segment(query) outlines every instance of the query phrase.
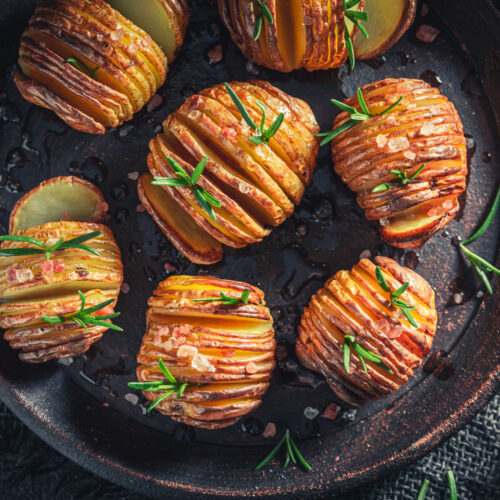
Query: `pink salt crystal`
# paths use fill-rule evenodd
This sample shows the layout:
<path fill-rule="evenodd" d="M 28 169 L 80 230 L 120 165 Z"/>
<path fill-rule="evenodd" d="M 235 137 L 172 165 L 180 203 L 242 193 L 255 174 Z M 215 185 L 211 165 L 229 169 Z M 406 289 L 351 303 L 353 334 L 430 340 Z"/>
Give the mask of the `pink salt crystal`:
<path fill-rule="evenodd" d="M 387 144 L 388 140 L 385 135 L 381 134 L 379 134 L 378 136 L 377 134 L 376 140 L 377 146 L 381 148 L 385 146 Z"/>
<path fill-rule="evenodd" d="M 335 420 L 341 408 L 334 403 L 329 403 L 325 408 L 322 415 L 325 418 L 331 420 Z"/>
<path fill-rule="evenodd" d="M 428 25 L 422 24 L 418 29 L 416 33 L 417 39 L 423 42 L 428 43 L 432 43 L 441 31 L 434 27 Z"/>
<path fill-rule="evenodd" d="M 201 96 L 200 95 L 196 95 L 191 98 L 190 99 L 189 104 L 188 106 L 189 110 L 194 110 L 198 108 L 202 102 L 203 100 Z"/>
<path fill-rule="evenodd" d="M 59 272 L 63 272 L 65 269 L 65 265 L 63 262 L 55 260 L 54 263 L 54 272 L 59 273 Z"/>
<path fill-rule="evenodd" d="M 182 336 L 180 336 L 176 338 L 178 346 L 180 346 L 186 343 L 186 337 Z"/>
<path fill-rule="evenodd" d="M 235 350 L 231 349 L 224 349 L 226 350 L 222 350 L 221 352 L 224 357 L 229 357 L 229 358 L 234 356 L 235 352 Z"/>
<path fill-rule="evenodd" d="M 187 345 L 183 345 L 178 349 L 177 353 L 177 357 L 183 359 L 193 357 L 198 354 L 198 352 L 197 348 L 192 346 Z"/>
<path fill-rule="evenodd" d="M 123 282 L 120 288 L 121 292 L 125 294 L 128 294 L 130 290 L 130 285 L 128 284 L 129 283 Z"/>
<path fill-rule="evenodd" d="M 211 64 L 215 64 L 221 61 L 223 57 L 223 52 L 222 45 L 218 44 L 209 50 L 207 54 L 209 59 L 209 63 Z"/>
<path fill-rule="evenodd" d="M 248 374 L 253 374 L 257 372 L 258 370 L 257 366 L 254 362 L 250 362 L 246 364 L 245 369 Z"/>
<path fill-rule="evenodd" d="M 54 262 L 50 260 L 44 260 L 41 265 L 42 275 L 44 276 L 48 276 L 53 274 L 54 272 Z"/>
<path fill-rule="evenodd" d="M 397 137 L 395 138 L 391 138 L 388 142 L 388 146 L 390 150 L 395 151 L 401 151 L 407 149 L 410 145 L 408 139 L 405 137 Z"/>
<path fill-rule="evenodd" d="M 59 238 L 50 238 L 45 241 L 45 245 L 48 247 L 52 246 L 59 241 Z"/>
<path fill-rule="evenodd" d="M 116 30 L 112 32 L 110 36 L 113 41 L 117 41 L 121 39 L 124 35 L 122 31 L 120 30 Z"/>
<path fill-rule="evenodd" d="M 20 283 L 24 283 L 30 281 L 34 276 L 33 272 L 29 269 L 24 269 L 26 270 L 18 270 L 17 275 L 17 281 Z"/>
<path fill-rule="evenodd" d="M 137 51 L 139 47 L 136 44 L 132 43 L 128 46 L 130 52 L 133 54 Z"/>
<path fill-rule="evenodd" d="M 148 112 L 152 112 L 158 108 L 163 104 L 163 97 L 158 94 L 154 94 L 148 102 L 146 107 L 147 107 Z"/>
<path fill-rule="evenodd" d="M 168 335 L 170 333 L 170 329 L 169 326 L 164 325 L 158 329 L 158 334 L 163 335 Z"/>
<path fill-rule="evenodd" d="M 263 430 L 262 435 L 265 438 L 270 438 L 275 436 L 277 431 L 276 426 L 274 423 L 270 422 L 265 426 L 264 432 Z"/>
<path fill-rule="evenodd" d="M 199 353 L 197 353 L 193 358 L 191 362 L 191 365 L 195 370 L 203 372 L 215 372 L 216 370 L 215 368 L 210 362 L 206 356 Z"/>
<path fill-rule="evenodd" d="M 430 122 L 426 122 L 420 129 L 420 134 L 424 136 L 428 136 L 432 135 L 435 131 L 435 126 Z"/>
<path fill-rule="evenodd" d="M 14 267 L 9 267 L 7 271 L 7 281 L 10 283 L 17 282 L 18 278 L 18 270 Z"/>
<path fill-rule="evenodd" d="M 414 160 L 416 158 L 416 154 L 414 152 L 410 151 L 404 151 L 403 156 L 408 159 L 410 160 Z"/>
<path fill-rule="evenodd" d="M 453 208 L 454 204 L 452 200 L 449 199 L 445 201 L 442 206 L 445 211 L 448 211 Z"/>
<path fill-rule="evenodd" d="M 134 172 L 129 172 L 127 175 L 128 179 L 133 180 L 133 181 L 138 180 L 139 176 L 139 175 L 138 171 L 132 171 Z"/>
<path fill-rule="evenodd" d="M 381 226 L 387 226 L 389 223 L 389 219 L 387 218 L 383 218 L 379 219 L 379 222 Z"/>
<path fill-rule="evenodd" d="M 235 129 L 230 127 L 226 127 L 221 130 L 221 132 L 222 134 L 225 139 L 230 140 L 235 139 L 233 138 L 237 137 L 237 133 Z"/>
<path fill-rule="evenodd" d="M 173 350 L 178 348 L 179 347 L 178 342 L 176 338 L 170 337 L 163 345 L 163 347 L 167 350 Z"/>
<path fill-rule="evenodd" d="M 403 327 L 390 325 L 387 330 L 386 334 L 389 339 L 394 339 L 398 338 L 404 333 L 404 329 L 402 328 Z"/>
<path fill-rule="evenodd" d="M 142 204 L 138 204 L 136 208 L 136 212 L 140 213 L 144 213 L 146 210 L 146 209 Z"/>
<path fill-rule="evenodd" d="M 189 335 L 190 331 L 190 328 L 186 325 L 183 325 L 179 326 L 175 326 L 173 330 L 172 335 L 173 337 L 177 337 Z"/>

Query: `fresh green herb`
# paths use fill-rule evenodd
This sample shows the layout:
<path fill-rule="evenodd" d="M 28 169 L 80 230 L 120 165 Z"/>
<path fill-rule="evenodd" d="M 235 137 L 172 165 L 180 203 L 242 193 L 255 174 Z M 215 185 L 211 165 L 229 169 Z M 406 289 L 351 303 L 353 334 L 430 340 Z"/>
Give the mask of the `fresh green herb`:
<path fill-rule="evenodd" d="M 493 204 L 487 216 L 484 221 L 474 234 L 458 245 L 469 260 L 474 270 L 481 280 L 489 294 L 493 295 L 493 289 L 487 274 L 489 271 L 500 275 L 500 270 L 475 253 L 471 251 L 465 246 L 473 242 L 481 236 L 488 228 L 490 226 L 496 215 L 500 206 L 500 188 L 499 186 Z"/>
<path fill-rule="evenodd" d="M 266 4 L 268 0 L 254 0 L 254 3 L 258 12 L 256 14 L 256 18 L 255 22 L 253 40 L 257 41 L 260 36 L 264 19 L 265 18 L 270 24 L 274 24 L 274 20 L 272 14 L 270 10 Z"/>
<path fill-rule="evenodd" d="M 70 57 L 66 59 L 65 58 L 65 62 L 70 64 L 76 68 L 79 71 L 86 74 L 90 77 L 95 80 L 97 80 L 96 73 L 100 68 L 98 66 L 93 69 L 89 68 L 83 61 L 76 57 Z"/>
<path fill-rule="evenodd" d="M 267 130 L 265 129 L 266 109 L 265 104 L 256 99 L 255 104 L 262 110 L 262 118 L 259 126 L 257 126 L 239 98 L 227 82 L 224 84 L 226 89 L 245 122 L 247 123 L 249 127 L 256 131 L 258 135 L 249 138 L 251 142 L 257 145 L 268 144 L 270 138 L 274 136 L 282 124 L 284 119 L 284 113 L 279 113 L 275 120 Z"/>
<path fill-rule="evenodd" d="M 194 195 L 198 203 L 209 215 L 212 220 L 216 221 L 216 216 L 212 207 L 221 207 L 221 203 L 206 190 L 198 185 L 197 184 L 207 163 L 207 158 L 206 156 L 198 163 L 191 176 L 173 159 L 167 156 L 167 160 L 177 176 L 176 178 L 154 176 L 153 185 L 161 186 L 182 187 L 192 187 Z"/>
<path fill-rule="evenodd" d="M 382 368 L 390 374 L 394 372 L 382 362 L 382 358 L 372 352 L 365 349 L 357 343 L 354 337 L 350 335 L 344 335 L 343 354 L 343 362 L 345 371 L 349 374 L 350 370 L 351 346 L 358 355 L 363 367 L 364 372 L 367 373 L 367 367 L 365 361 L 366 360 L 370 361 Z"/>
<path fill-rule="evenodd" d="M 287 429 L 284 435 L 278 443 L 264 460 L 257 465 L 254 470 L 258 471 L 265 467 L 277 454 L 281 448 L 285 445 L 285 458 L 284 467 L 288 466 L 291 461 L 294 465 L 299 463 L 307 471 L 311 471 L 312 467 L 306 462 L 292 438 L 290 436 L 290 431 Z"/>
<path fill-rule="evenodd" d="M 234 305 L 242 303 L 247 305 L 250 292 L 249 290 L 244 290 L 240 298 L 231 297 L 224 293 L 225 292 L 220 292 L 220 298 L 212 298 L 198 299 L 194 299 L 194 302 L 222 302 L 223 305 Z"/>
<path fill-rule="evenodd" d="M 324 137 L 320 144 L 322 146 L 328 143 L 342 133 L 351 128 L 361 121 L 364 121 L 372 117 L 385 115 L 390 112 L 400 103 L 404 96 L 400 96 L 395 102 L 380 113 L 371 113 L 365 101 L 364 97 L 360 88 L 358 88 L 357 93 L 358 100 L 361 111 L 359 111 L 355 108 L 335 99 L 331 99 L 332 103 L 341 110 L 347 112 L 351 118 L 332 131 L 316 134 L 319 137 Z"/>
<path fill-rule="evenodd" d="M 365 28 L 361 23 L 363 21 L 368 21 L 368 13 L 363 11 L 349 10 L 359 4 L 361 0 L 342 0 L 343 5 L 344 15 L 346 17 L 356 25 L 363 35 L 367 38 L 370 38 Z M 355 57 L 353 43 L 347 24 L 345 22 L 344 33 L 344 38 L 350 63 L 351 70 L 353 70 L 355 66 Z"/>
<path fill-rule="evenodd" d="M 400 309 L 403 314 L 410 323 L 410 324 L 416 328 L 418 328 L 418 324 L 412 316 L 410 311 L 415 309 L 415 306 L 411 306 L 403 300 L 399 298 L 409 286 L 409 282 L 405 282 L 399 289 L 392 291 L 389 286 L 379 266 L 376 266 L 375 273 L 378 283 L 382 289 L 386 292 L 390 293 L 391 304 L 396 307 Z"/>
<path fill-rule="evenodd" d="M 449 494 L 450 500 L 457 500 L 458 497 L 456 484 L 454 476 L 452 470 L 448 470 L 446 473 L 449 489 Z"/>
<path fill-rule="evenodd" d="M 52 324 L 61 324 L 71 320 L 87 330 L 89 329 L 89 325 L 103 326 L 116 331 L 123 331 L 123 329 L 107 321 L 120 316 L 119 312 L 108 315 L 95 316 L 94 313 L 104 308 L 116 300 L 113 298 L 91 307 L 85 308 L 86 303 L 86 299 L 84 295 L 81 291 L 78 291 L 81 301 L 81 306 L 78 311 L 70 315 L 50 316 L 42 315 L 42 319 L 46 322 Z"/>
<path fill-rule="evenodd" d="M 428 489 L 430 484 L 429 480 L 425 479 L 421 486 L 416 500 L 425 500 L 426 498 Z"/>
<path fill-rule="evenodd" d="M 179 399 L 181 398 L 186 388 L 193 384 L 186 382 L 178 382 L 164 363 L 162 359 L 158 359 L 158 363 L 160 368 L 165 377 L 165 380 L 146 382 L 129 382 L 127 387 L 148 392 L 153 392 L 166 391 L 160 396 L 147 408 L 147 412 L 149 412 L 154 408 L 162 401 L 176 392 Z"/>
<path fill-rule="evenodd" d="M 91 253 L 99 257 L 98 251 L 82 243 L 101 235 L 101 231 L 94 231 L 66 241 L 63 239 L 59 239 L 55 244 L 48 246 L 39 240 L 28 236 L 18 235 L 10 235 L 0 236 L 0 241 L 14 241 L 28 243 L 40 248 L 22 248 L 0 249 L 0 256 L 19 256 L 28 255 L 45 254 L 47 260 L 50 260 L 51 253 L 57 250 L 64 250 L 72 248 L 77 248 Z"/>
<path fill-rule="evenodd" d="M 380 184 L 371 190 L 374 193 L 382 192 L 394 188 L 404 186 L 417 177 L 422 171 L 426 165 L 424 162 L 412 175 L 408 176 L 406 171 L 398 170 L 392 170 L 389 172 L 396 176 L 396 178 L 386 183 Z"/>

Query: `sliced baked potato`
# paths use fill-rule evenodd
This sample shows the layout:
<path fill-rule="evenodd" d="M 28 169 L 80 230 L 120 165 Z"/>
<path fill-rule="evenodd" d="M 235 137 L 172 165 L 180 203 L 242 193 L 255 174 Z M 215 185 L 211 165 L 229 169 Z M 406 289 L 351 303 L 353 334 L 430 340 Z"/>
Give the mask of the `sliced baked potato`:
<path fill-rule="evenodd" d="M 161 43 L 165 43 L 166 54 L 147 32 L 102 0 L 47 0 L 37 7 L 21 39 L 19 58 L 20 71 L 15 72 L 14 80 L 19 90 L 27 100 L 52 110 L 72 127 L 85 132 L 99 134 L 128 120 L 147 103 L 165 81 L 167 68 L 167 57 L 172 58 L 182 43 L 188 18 L 187 6 L 183 0 L 149 0 L 149 9 L 137 9 L 134 2 L 116 2 L 118 7 L 135 18 L 147 28 L 151 28 Z"/>
<path fill-rule="evenodd" d="M 54 358 L 73 356 L 83 353 L 109 328 L 120 329 L 108 321 L 116 316 L 114 308 L 123 279 L 123 271 L 120 251 L 109 228 L 91 220 L 102 220 L 107 210 L 102 194 L 96 187 L 86 181 L 70 177 L 59 177 L 45 182 L 25 195 L 15 206 L 10 219 L 11 235 L 0 236 L 0 328 L 6 329 L 5 338 L 14 349 L 20 349 L 19 358 L 27 362 L 39 363 Z"/>
<path fill-rule="evenodd" d="M 370 59 L 377 57 L 388 51 L 401 37 L 408 29 L 415 19 L 417 7 L 417 0 L 365 0 L 364 10 L 368 15 L 368 20 L 363 24 L 369 36 L 357 36 L 354 41 L 354 49 L 356 58 L 363 60 Z"/>
<path fill-rule="evenodd" d="M 168 180 L 161 186 L 147 186 L 151 181 L 151 176 L 142 176 L 139 183 L 139 195 L 144 205 L 165 234 L 178 250 L 195 263 L 212 264 L 222 259 L 221 244 L 237 248 L 261 241 L 270 231 L 267 226 L 277 226 L 289 216 L 300 201 L 314 169 L 318 150 L 318 142 L 314 135 L 319 129 L 310 109 L 304 102 L 287 95 L 266 82 L 251 81 L 246 83 L 232 82 L 230 87 L 255 123 L 261 123 L 263 114 L 259 106 L 265 106 L 266 116 L 264 127 L 269 127 L 277 120 L 282 119 L 281 125 L 267 143 L 255 144 L 256 132 L 243 120 L 241 112 L 225 86 L 218 85 L 191 97 L 163 123 L 163 132 L 150 141 L 148 166 L 152 176 Z M 202 166 L 203 172 L 197 179 L 196 186 L 183 184 L 176 169 L 184 171 L 184 176 L 191 176 L 198 171 L 197 166 Z M 197 191 L 201 190 L 218 203 L 213 205 L 213 215 L 201 203 Z"/>
<path fill-rule="evenodd" d="M 308 368 L 322 373 L 330 387 L 341 398 L 352 405 L 358 405 L 368 400 L 382 397 L 398 389 L 408 380 L 430 350 L 436 329 L 437 320 L 434 291 L 423 278 L 411 270 L 401 266 L 391 259 L 383 257 L 375 257 L 376 264 L 366 259 L 362 260 L 349 271 L 339 271 L 313 297 L 304 311 L 299 328 L 299 336 L 296 341 L 296 351 L 300 361 Z"/>
<path fill-rule="evenodd" d="M 335 170 L 346 184 L 357 194 L 357 200 L 369 220 L 379 220 L 381 227 L 381 235 L 391 245 L 403 248 L 415 248 L 420 246 L 455 217 L 459 209 L 458 197 L 465 190 L 467 170 L 465 136 L 460 118 L 453 104 L 437 90 L 421 80 L 403 79 L 387 79 L 364 86 L 360 91 L 372 116 L 349 127 L 331 141 L 331 147 Z M 350 119 L 350 114 L 344 110 L 335 119 L 333 128 L 344 127 Z M 348 105 L 362 112 L 358 95 L 344 101 Z M 382 114 L 393 104 L 397 104 L 389 112 Z"/>
<path fill-rule="evenodd" d="M 260 1 L 238 0 L 218 0 L 220 14 L 234 41 L 247 58 L 259 64 L 278 71 L 287 72 L 297 69 L 304 68 L 309 71 L 330 69 L 343 65 L 349 56 L 344 35 L 346 29 L 352 41 L 356 38 L 358 28 L 345 16 L 342 0 L 264 0 Z M 350 10 L 363 12 L 364 0 L 362 0 Z M 264 15 L 267 8 L 268 14 Z"/>
<path fill-rule="evenodd" d="M 138 364 L 137 375 L 139 386 L 165 380 L 165 367 L 179 384 L 189 384 L 180 391 L 165 396 L 166 390 L 144 390 L 143 394 L 148 400 L 156 402 L 154 408 L 176 421 L 198 427 L 212 429 L 227 427 L 258 407 L 267 388 L 275 365 L 274 355 L 275 343 L 272 317 L 265 303 L 263 291 L 248 284 L 205 276 L 173 276 L 160 283 L 153 296 L 148 300 L 147 330 L 137 357 Z"/>

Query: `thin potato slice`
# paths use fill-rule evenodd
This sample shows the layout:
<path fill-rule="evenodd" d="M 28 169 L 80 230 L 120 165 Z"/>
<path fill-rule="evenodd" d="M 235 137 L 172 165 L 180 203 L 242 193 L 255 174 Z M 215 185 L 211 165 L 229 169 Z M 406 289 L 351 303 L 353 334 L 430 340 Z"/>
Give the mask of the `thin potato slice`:
<path fill-rule="evenodd" d="M 433 290 L 421 276 L 386 257 L 376 257 L 375 260 L 392 291 L 399 289 L 404 283 L 408 283 L 407 289 L 398 298 L 414 308 L 410 312 L 418 326 L 413 326 L 395 305 L 391 303 L 390 294 L 382 289 L 376 277 L 375 264 L 368 260 L 362 260 L 349 271 L 340 271 L 326 283 L 324 288 L 317 292 L 304 312 L 299 329 L 299 336 L 296 341 L 296 353 L 304 365 L 323 374 L 333 391 L 341 398 L 353 405 L 358 405 L 369 399 L 380 398 L 396 390 L 408 380 L 430 350 L 436 329 L 437 318 Z M 345 334 L 354 337 L 357 344 L 371 353 L 380 357 L 387 368 L 360 356 L 351 345 L 349 373 L 344 366 L 344 354 Z"/>
<path fill-rule="evenodd" d="M 272 318 L 265 304 L 263 292 L 257 288 L 243 283 L 219 279 L 208 276 L 172 276 L 159 284 L 154 296 L 150 298 L 147 319 L 147 329 L 138 356 L 137 378 L 140 382 L 165 380 L 157 360 L 162 360 L 177 381 L 191 384 L 180 398 L 175 393 L 163 400 L 156 406 L 157 410 L 179 422 L 186 422 L 197 427 L 213 429 L 227 427 L 259 406 L 262 398 L 268 387 L 272 371 L 275 365 L 274 356 L 275 344 Z M 221 292 L 235 298 L 241 298 L 244 291 L 249 293 L 247 303 L 224 305 L 219 302 L 198 302 L 204 298 L 220 298 Z M 159 391 L 142 393 L 152 402 L 163 394 Z M 200 318 L 208 318 L 209 327 L 201 325 Z M 196 321 L 185 321 L 194 314 L 198 317 Z M 228 327 L 239 324 L 239 328 Z"/>

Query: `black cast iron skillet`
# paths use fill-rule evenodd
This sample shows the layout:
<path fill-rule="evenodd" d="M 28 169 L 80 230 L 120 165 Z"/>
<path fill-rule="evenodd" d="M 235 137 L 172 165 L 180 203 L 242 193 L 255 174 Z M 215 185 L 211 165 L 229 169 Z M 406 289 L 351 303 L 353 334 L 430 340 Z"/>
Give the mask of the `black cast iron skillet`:
<path fill-rule="evenodd" d="M 213 0 L 191 1 L 192 17 L 185 44 L 162 89 L 163 105 L 152 112 L 142 111 L 131 122 L 101 137 L 82 134 L 68 128 L 51 113 L 22 101 L 12 82 L 19 37 L 36 2 L 25 0 L 4 0 L 0 14 L 1 85 L 0 90 L 0 231 L 5 235 L 9 211 L 20 195 L 46 178 L 67 174 L 80 175 L 98 184 L 112 207 L 110 224 L 121 246 L 130 292 L 119 297 L 123 334 L 109 332 L 89 352 L 69 365 L 53 362 L 38 367 L 20 363 L 5 341 L 0 342 L 0 388 L 2 400 L 34 431 L 62 453 L 101 476 L 149 495 L 166 497 L 235 496 L 305 497 L 328 496 L 372 479 L 417 459 L 472 417 L 498 388 L 498 360 L 500 332 L 500 291 L 493 297 L 481 296 L 479 285 L 452 244 L 456 235 L 469 236 L 488 207 L 500 178 L 497 120 L 500 110 L 499 43 L 499 13 L 489 0 L 428 1 L 432 13 L 422 18 L 386 56 L 368 64 L 359 63 L 352 75 L 344 68 L 331 72 L 279 74 L 246 63 L 220 23 Z M 163 119 L 194 92 L 226 80 L 261 78 L 310 103 L 323 129 L 329 128 L 336 112 L 328 99 L 352 95 L 358 86 L 387 77 L 420 77 L 439 87 L 456 104 L 466 129 L 470 174 L 460 216 L 417 252 L 393 250 L 381 242 L 376 225 L 367 223 L 352 194 L 333 173 L 328 148 L 322 148 L 312 184 L 294 215 L 260 244 L 238 251 L 228 250 L 223 262 L 209 268 L 192 265 L 167 243 L 147 214 L 138 212 L 134 173 L 146 170 L 147 140 L 152 137 Z M 238 424 L 220 431 L 201 431 L 179 425 L 158 414 L 144 415 L 143 400 L 126 387 L 135 376 L 135 356 L 143 336 L 146 302 L 159 280 L 166 278 L 165 262 L 178 273 L 208 273 L 253 283 L 263 288 L 275 319 L 280 348 L 280 362 L 261 407 Z M 320 416 L 327 403 L 338 402 L 322 379 L 299 366 L 293 350 L 297 321 L 310 296 L 337 270 L 350 268 L 364 251 L 391 256 L 420 273 L 436 288 L 439 326 L 430 359 L 398 393 L 354 411 L 344 405 L 335 422 Z M 252 469 L 268 452 L 273 441 L 261 436 L 265 423 L 276 422 L 279 436 L 289 427 L 314 471 L 307 473 L 275 464 L 260 473 Z M 475 243 L 475 249 L 492 262 L 498 262 L 499 222 Z M 424 23 L 440 27 L 441 33 L 433 44 L 425 44 L 415 39 L 415 28 Z M 221 63 L 210 66 L 206 51 L 221 42 L 225 56 Z M 308 407 L 321 411 L 312 421 L 303 412 Z"/>

